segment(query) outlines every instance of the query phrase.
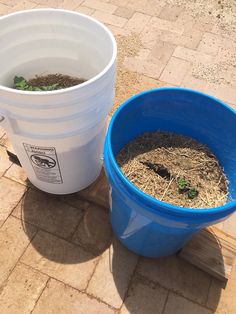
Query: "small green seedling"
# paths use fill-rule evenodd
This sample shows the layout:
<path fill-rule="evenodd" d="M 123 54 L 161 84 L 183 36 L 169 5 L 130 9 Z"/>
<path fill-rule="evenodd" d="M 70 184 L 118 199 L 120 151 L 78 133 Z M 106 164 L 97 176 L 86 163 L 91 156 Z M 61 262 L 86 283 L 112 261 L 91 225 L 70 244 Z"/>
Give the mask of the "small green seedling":
<path fill-rule="evenodd" d="M 178 180 L 178 184 L 179 192 L 182 193 L 186 192 L 188 189 L 189 183 L 185 178 L 181 178 Z"/>
<path fill-rule="evenodd" d="M 189 199 L 193 199 L 197 197 L 199 193 L 197 189 L 195 188 L 190 188 L 188 192 L 188 194 L 187 194 Z"/>
<path fill-rule="evenodd" d="M 29 84 L 25 78 L 20 76 L 15 76 L 14 81 L 14 88 L 19 90 L 32 91 L 50 91 L 57 90 L 63 88 L 58 84 L 54 84 L 47 86 L 35 86 L 29 85 Z"/>
<path fill-rule="evenodd" d="M 184 178 L 180 178 L 178 181 L 179 194 L 180 193 L 186 193 L 189 199 L 193 199 L 197 197 L 199 193 L 197 189 L 193 187 L 191 187 L 189 182 Z"/>

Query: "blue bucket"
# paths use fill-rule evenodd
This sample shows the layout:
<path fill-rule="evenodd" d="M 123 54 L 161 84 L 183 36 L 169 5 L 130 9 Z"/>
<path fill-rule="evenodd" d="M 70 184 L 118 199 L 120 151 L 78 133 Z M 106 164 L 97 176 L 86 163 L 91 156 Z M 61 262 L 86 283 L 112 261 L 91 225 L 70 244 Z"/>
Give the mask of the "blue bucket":
<path fill-rule="evenodd" d="M 191 238 L 197 232 L 203 228 L 224 220 L 236 210 L 236 112 L 219 100 L 205 94 L 192 90 L 177 88 L 161 88 L 140 93 L 127 100 L 116 112 L 111 121 L 106 138 L 104 156 L 106 174 L 108 178 L 110 189 L 110 201 L 111 221 L 115 234 L 126 247 L 138 254 L 149 257 L 159 257 L 171 255 L 183 247 Z M 145 132 L 158 130 L 174 132 L 189 136 L 207 145 L 215 154 L 219 160 L 230 182 L 230 192 L 227 204 L 221 207 L 204 209 L 192 209 L 175 206 L 160 201 L 146 194 L 133 185 L 123 174 L 116 161 L 115 157 L 122 148 L 131 140 Z"/>

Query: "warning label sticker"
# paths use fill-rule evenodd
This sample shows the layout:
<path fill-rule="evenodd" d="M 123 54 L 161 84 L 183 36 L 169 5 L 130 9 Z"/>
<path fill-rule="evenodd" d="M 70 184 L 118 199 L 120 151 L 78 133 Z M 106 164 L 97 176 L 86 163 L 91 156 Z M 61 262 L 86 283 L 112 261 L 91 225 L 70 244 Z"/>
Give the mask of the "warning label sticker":
<path fill-rule="evenodd" d="M 49 183 L 58 184 L 64 183 L 63 182 L 60 169 L 56 152 L 56 149 L 53 147 L 44 147 L 36 146 L 29 144 L 23 143 L 26 152 L 33 168 L 37 178 L 41 181 Z"/>

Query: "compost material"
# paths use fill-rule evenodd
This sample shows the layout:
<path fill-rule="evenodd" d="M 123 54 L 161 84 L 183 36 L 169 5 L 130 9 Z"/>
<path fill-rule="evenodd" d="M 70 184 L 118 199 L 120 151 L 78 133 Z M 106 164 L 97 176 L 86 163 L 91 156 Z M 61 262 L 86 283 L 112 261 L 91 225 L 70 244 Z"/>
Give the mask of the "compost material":
<path fill-rule="evenodd" d="M 66 75 L 60 74 L 56 73 L 58 74 L 50 74 L 42 76 L 37 76 L 34 78 L 28 80 L 28 83 L 33 86 L 50 86 L 56 84 L 62 88 L 66 88 L 78 85 L 86 81 L 86 80 L 82 78 L 73 77 Z"/>
<path fill-rule="evenodd" d="M 174 133 L 157 131 L 143 134 L 126 145 L 119 153 L 116 158 L 119 165 L 125 176 L 135 185 L 144 192 L 164 202 L 183 207 L 194 208 L 210 208 L 224 205 L 226 203 L 228 194 L 228 181 L 215 155 L 204 145 L 189 137 L 184 136 Z"/>

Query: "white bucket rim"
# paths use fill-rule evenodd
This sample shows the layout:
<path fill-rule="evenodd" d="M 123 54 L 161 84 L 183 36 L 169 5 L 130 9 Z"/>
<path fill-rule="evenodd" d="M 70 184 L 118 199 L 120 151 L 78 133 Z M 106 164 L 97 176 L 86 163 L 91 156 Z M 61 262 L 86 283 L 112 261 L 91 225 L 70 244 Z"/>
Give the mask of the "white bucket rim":
<path fill-rule="evenodd" d="M 0 90 L 1 90 L 15 94 L 20 94 L 26 96 L 32 96 L 32 94 L 36 96 L 41 95 L 39 96 L 58 95 L 62 94 L 79 89 L 88 85 L 100 79 L 104 74 L 108 72 L 113 65 L 116 59 L 117 53 L 117 46 L 116 41 L 114 36 L 107 26 L 96 19 L 85 14 L 69 10 L 62 9 L 46 8 L 38 9 L 23 10 L 8 14 L 0 17 L 0 21 L 7 19 L 10 17 L 19 15 L 27 13 L 40 12 L 58 12 L 80 16 L 84 17 L 98 25 L 106 32 L 111 40 L 113 48 L 112 56 L 109 62 L 102 71 L 90 79 L 81 84 L 74 86 L 53 91 L 34 91 L 34 92 L 18 90 L 1 85 L 0 86 Z"/>

